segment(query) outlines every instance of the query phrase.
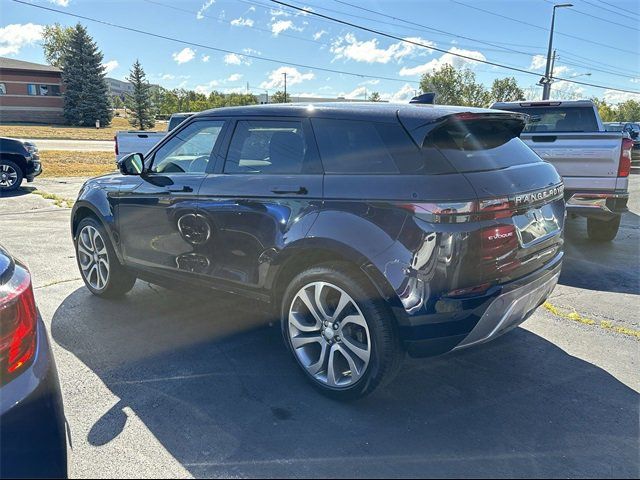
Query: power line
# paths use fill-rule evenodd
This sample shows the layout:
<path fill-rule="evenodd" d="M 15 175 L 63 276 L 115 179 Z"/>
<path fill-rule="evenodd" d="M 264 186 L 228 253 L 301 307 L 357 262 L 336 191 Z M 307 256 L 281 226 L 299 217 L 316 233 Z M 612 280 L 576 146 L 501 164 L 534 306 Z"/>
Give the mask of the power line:
<path fill-rule="evenodd" d="M 419 82 L 403 79 L 390 77 L 370 75 L 304 64 L 250 54 L 221 48 L 180 39 L 117 24 L 110 22 L 57 9 L 43 5 L 36 5 L 23 0 L 11 0 L 13 2 L 48 11 L 112 27 L 177 43 L 228 54 L 232 54 L 244 57 L 267 62 L 274 63 L 327 72 L 352 76 L 362 78 L 367 78 L 405 83 L 419 84 Z"/>
<path fill-rule="evenodd" d="M 548 33 L 549 28 L 527 22 L 519 19 L 504 15 L 456 0 L 449 0 L 452 2 L 468 8 L 483 12 L 488 14 L 502 18 L 535 28 L 547 31 Z M 555 30 L 555 35 L 560 35 L 596 45 L 615 50 L 615 51 L 629 53 L 634 55 L 638 55 L 638 52 L 623 49 L 619 46 L 615 46 L 598 42 L 585 38 L 570 34 L 565 33 Z"/>
<path fill-rule="evenodd" d="M 305 11 L 310 15 L 321 17 L 332 21 L 371 33 L 429 49 L 446 53 L 461 58 L 509 70 L 528 74 L 529 75 L 539 76 L 540 74 L 535 72 L 487 60 L 482 60 L 467 55 L 451 52 L 447 50 L 406 39 L 367 27 L 359 25 L 322 14 L 317 12 L 311 11 L 277 0 L 270 0 L 271 2 L 301 11 Z M 618 91 L 626 93 L 640 94 L 640 92 L 613 87 L 578 81 L 565 78 L 555 77 L 558 80 L 581 85 Z"/>
<path fill-rule="evenodd" d="M 619 9 L 621 7 L 618 5 L 616 5 L 606 1 L 602 0 L 597 0 L 601 2 L 599 3 L 603 3 L 605 4 Z M 627 12 L 637 16 L 640 16 L 640 14 L 632 11 Z"/>
<path fill-rule="evenodd" d="M 619 17 L 621 13 L 619 7 L 618 10 L 613 10 L 602 6 L 592 2 L 588 0 L 581 0 L 585 3 L 594 7 L 594 8 L 598 8 L 614 14 Z"/>
<path fill-rule="evenodd" d="M 633 30 L 633 31 L 637 31 L 637 28 L 619 23 L 614 21 L 610 20 L 594 15 L 584 12 L 575 8 L 571 8 L 569 11 L 589 17 L 600 21 L 609 23 L 614 25 Z M 555 3 L 550 0 L 544 0 L 545 2 L 553 5 Z"/>
<path fill-rule="evenodd" d="M 636 79 L 639 75 L 637 70 L 621 68 L 619 66 L 606 63 L 599 61 L 592 60 L 591 58 L 583 56 L 570 52 L 566 51 L 562 49 L 556 49 L 565 57 L 571 57 L 575 59 L 575 61 L 581 62 L 585 66 L 594 65 L 599 66 L 610 67 L 617 70 L 616 71 L 634 75 L 635 75 Z"/>

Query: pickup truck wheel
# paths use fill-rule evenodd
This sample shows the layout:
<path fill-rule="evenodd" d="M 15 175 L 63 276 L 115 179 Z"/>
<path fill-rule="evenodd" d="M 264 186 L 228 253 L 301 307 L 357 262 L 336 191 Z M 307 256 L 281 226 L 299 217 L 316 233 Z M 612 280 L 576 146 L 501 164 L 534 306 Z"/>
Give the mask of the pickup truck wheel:
<path fill-rule="evenodd" d="M 136 278 L 123 266 L 119 262 L 104 227 L 95 219 L 89 217 L 82 220 L 79 224 L 75 241 L 77 261 L 83 281 L 88 289 L 95 295 L 107 298 L 114 298 L 121 297 L 133 288 Z"/>
<path fill-rule="evenodd" d="M 621 216 L 619 215 L 611 220 L 602 220 L 594 218 L 587 218 L 587 229 L 589 240 L 600 242 L 611 241 L 616 237 L 620 226 Z"/>
<path fill-rule="evenodd" d="M 0 191 L 8 192 L 13 191 L 20 187 L 23 180 L 23 173 L 21 168 L 15 163 L 9 160 L 0 160 Z"/>
<path fill-rule="evenodd" d="M 364 278 L 350 273 L 348 269 L 339 269 L 332 265 L 311 268 L 298 275 L 290 284 L 283 298 L 282 315 L 282 331 L 286 344 L 306 376 L 321 393 L 339 400 L 350 400 L 368 395 L 381 385 L 393 379 L 402 363 L 404 353 L 390 311 Z"/>

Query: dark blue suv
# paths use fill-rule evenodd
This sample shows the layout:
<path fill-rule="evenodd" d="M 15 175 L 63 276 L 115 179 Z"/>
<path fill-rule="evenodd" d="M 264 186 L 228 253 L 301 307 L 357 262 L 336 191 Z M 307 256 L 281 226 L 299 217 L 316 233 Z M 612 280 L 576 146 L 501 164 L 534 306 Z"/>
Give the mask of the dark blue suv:
<path fill-rule="evenodd" d="M 90 180 L 82 188 L 72 214 L 72 230 L 79 267 L 87 287 L 96 295 L 112 297 L 128 293 L 137 278 L 164 285 L 198 285 L 256 298 L 271 304 L 281 323 L 285 342 L 307 377 L 324 392 L 342 399 L 365 395 L 394 376 L 406 351 L 415 356 L 435 355 L 488 341 L 521 323 L 547 298 L 557 282 L 561 266 L 565 212 L 562 181 L 558 173 L 517 138 L 524 125 L 524 115 L 489 110 L 421 105 L 332 103 L 308 105 L 287 104 L 215 109 L 190 117 L 146 155 L 133 154 L 120 160 L 120 172 Z"/>

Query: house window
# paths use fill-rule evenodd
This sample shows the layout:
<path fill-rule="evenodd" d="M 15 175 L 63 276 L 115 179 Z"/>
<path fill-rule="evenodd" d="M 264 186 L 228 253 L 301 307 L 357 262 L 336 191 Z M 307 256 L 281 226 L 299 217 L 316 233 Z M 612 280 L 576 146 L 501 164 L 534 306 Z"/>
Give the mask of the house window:
<path fill-rule="evenodd" d="M 37 95 L 37 86 L 34 84 L 28 84 L 28 94 L 31 95 Z"/>
<path fill-rule="evenodd" d="M 6 84 L 4 83 L 0 83 L 0 95 L 6 95 Z"/>
<path fill-rule="evenodd" d="M 40 95 L 43 96 L 48 96 L 49 94 L 49 89 L 48 85 L 40 85 Z"/>

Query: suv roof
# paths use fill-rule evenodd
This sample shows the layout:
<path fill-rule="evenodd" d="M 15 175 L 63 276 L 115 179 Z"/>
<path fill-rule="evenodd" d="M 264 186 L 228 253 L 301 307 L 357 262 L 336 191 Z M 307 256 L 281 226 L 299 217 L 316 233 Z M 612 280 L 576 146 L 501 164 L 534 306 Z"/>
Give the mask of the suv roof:
<path fill-rule="evenodd" d="M 196 116 L 224 116 L 228 115 L 241 116 L 300 116 L 304 117 L 322 115 L 337 118 L 362 118 L 370 120 L 379 120 L 383 118 L 396 118 L 400 116 L 404 118 L 419 118 L 426 121 L 435 120 L 444 116 L 452 114 L 466 112 L 496 114 L 493 110 L 467 107 L 421 104 L 400 104 L 373 102 L 360 102 L 356 103 L 344 102 L 327 102 L 325 103 L 301 103 L 269 104 L 233 107 L 226 107 L 207 110 L 196 114 Z"/>

